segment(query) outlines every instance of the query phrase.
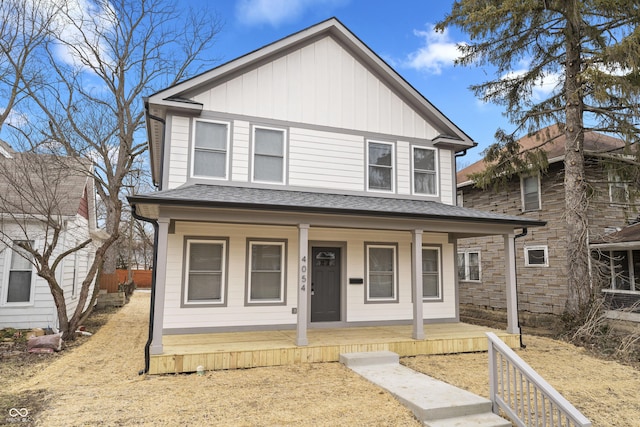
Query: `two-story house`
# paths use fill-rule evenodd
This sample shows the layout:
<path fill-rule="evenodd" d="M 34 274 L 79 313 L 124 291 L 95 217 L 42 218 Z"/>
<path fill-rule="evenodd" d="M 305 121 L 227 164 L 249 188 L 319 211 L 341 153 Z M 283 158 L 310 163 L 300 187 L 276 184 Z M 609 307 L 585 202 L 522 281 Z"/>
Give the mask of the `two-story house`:
<path fill-rule="evenodd" d="M 160 191 L 128 198 L 137 216 L 156 223 L 157 229 L 151 356 L 163 353 L 163 338 L 169 335 L 238 331 L 295 329 L 295 345 L 309 345 L 307 329 L 403 324 L 413 325 L 413 338 L 422 339 L 424 322 L 458 322 L 458 299 L 456 265 L 456 240 L 463 236 L 498 235 L 509 249 L 513 246 L 514 228 L 543 225 L 537 220 L 457 207 L 455 203 L 455 156 L 476 145 L 472 140 L 336 19 L 332 18 L 145 98 L 152 177 Z M 511 322 L 510 331 L 517 334 L 517 323 Z M 513 272 L 512 259 L 503 266 Z M 509 289 L 509 279 L 501 284 Z"/>
<path fill-rule="evenodd" d="M 516 238 L 517 258 L 517 280 L 519 308 L 523 313 L 523 321 L 533 324 L 537 321 L 554 320 L 546 316 L 563 314 L 568 293 L 566 277 L 566 248 L 564 212 L 565 208 L 564 175 L 564 152 L 565 136 L 557 126 L 550 126 L 536 134 L 527 136 L 519 140 L 522 151 L 538 147 L 545 151 L 550 167 L 544 172 L 512 177 L 504 186 L 483 190 L 475 187 L 470 175 L 484 170 L 486 163 L 481 160 L 459 171 L 457 175 L 458 185 L 458 204 L 462 206 L 547 222 L 547 226 L 528 230 L 527 234 Z M 601 241 L 605 235 L 627 224 L 629 220 L 637 216 L 637 210 L 629 200 L 628 183 L 621 181 L 613 168 L 608 169 L 602 155 L 613 155 L 625 146 L 623 140 L 595 132 L 586 132 L 584 144 L 585 158 L 585 175 L 589 188 L 589 242 Z M 460 299 L 461 304 L 493 310 L 506 310 L 506 294 L 499 284 L 504 273 L 499 269 L 503 254 L 501 242 L 493 237 L 459 239 L 458 244 Z M 595 275 L 590 280 L 597 282 Z M 547 135 L 552 139 L 549 143 Z"/>
<path fill-rule="evenodd" d="M 0 139 L 0 328 L 15 328 L 19 329 L 59 327 L 58 313 L 48 283 L 37 275 L 31 256 L 15 244 L 21 241 L 31 241 L 33 246 L 42 253 L 53 248 L 51 260 L 78 244 L 91 238 L 97 230 L 96 207 L 94 184 L 89 164 L 86 170 L 68 168 L 49 156 L 14 151 L 10 145 Z M 66 256 L 56 269 L 57 280 L 65 297 L 67 314 L 71 316 L 78 304 L 81 284 L 95 256 L 95 246 L 91 244 L 82 249 Z M 60 233 L 56 237 L 50 224 L 60 224 Z"/>

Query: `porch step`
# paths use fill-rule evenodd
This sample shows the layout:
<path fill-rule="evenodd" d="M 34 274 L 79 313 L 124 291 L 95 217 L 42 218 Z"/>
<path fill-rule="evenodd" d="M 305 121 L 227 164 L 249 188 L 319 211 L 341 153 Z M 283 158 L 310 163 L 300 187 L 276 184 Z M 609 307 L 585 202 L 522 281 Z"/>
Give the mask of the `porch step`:
<path fill-rule="evenodd" d="M 494 427 L 510 426 L 510 422 L 490 412 L 492 406 L 489 400 L 412 370 L 398 363 L 398 355 L 391 352 L 348 353 L 340 355 L 340 362 L 360 375 L 389 392 L 412 411 L 417 418 L 426 426 L 439 427 L 465 426 Z"/>

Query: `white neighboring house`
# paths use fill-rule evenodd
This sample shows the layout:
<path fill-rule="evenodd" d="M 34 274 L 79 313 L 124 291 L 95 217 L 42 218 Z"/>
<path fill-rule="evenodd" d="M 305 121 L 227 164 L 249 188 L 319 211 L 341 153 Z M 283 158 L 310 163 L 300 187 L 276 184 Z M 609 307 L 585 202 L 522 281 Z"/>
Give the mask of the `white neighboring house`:
<path fill-rule="evenodd" d="M 163 353 L 163 335 L 295 328 L 297 346 L 308 345 L 307 329 L 412 323 L 414 339 L 424 337 L 424 322 L 459 322 L 456 240 L 465 236 L 503 235 L 507 251 L 504 286 L 515 296 L 513 239 L 517 229 L 545 224 L 530 219 L 456 207 L 455 156 L 476 144 L 387 64 L 334 17 L 153 95 L 145 99 L 152 178 L 160 191 L 128 198 L 136 213 L 158 226 L 150 354 Z M 515 300 L 510 301 L 509 332 L 518 333 Z"/>
<path fill-rule="evenodd" d="M 45 280 L 38 276 L 34 267 L 15 247 L 15 241 L 31 240 L 40 252 L 51 242 L 51 234 L 42 221 L 48 216 L 64 223 L 53 257 L 89 238 L 97 231 L 94 181 L 88 171 L 75 172 L 68 168 L 61 172 L 59 168 L 41 167 L 47 162 L 36 160 L 31 178 L 25 178 L 29 181 L 18 190 L 10 183 L 5 171 L 12 166 L 21 168 L 39 158 L 32 154 L 29 159 L 22 153 L 15 152 L 8 144 L 0 140 L 0 168 L 4 168 L 0 174 L 0 278 L 0 328 L 27 329 L 37 327 L 58 327 L 58 315 L 49 286 Z M 65 257 L 57 269 L 57 280 L 64 291 L 69 317 L 76 308 L 81 284 L 95 256 L 95 245 L 91 243 L 83 249 Z M 34 191 L 42 182 L 46 182 L 45 188 Z"/>

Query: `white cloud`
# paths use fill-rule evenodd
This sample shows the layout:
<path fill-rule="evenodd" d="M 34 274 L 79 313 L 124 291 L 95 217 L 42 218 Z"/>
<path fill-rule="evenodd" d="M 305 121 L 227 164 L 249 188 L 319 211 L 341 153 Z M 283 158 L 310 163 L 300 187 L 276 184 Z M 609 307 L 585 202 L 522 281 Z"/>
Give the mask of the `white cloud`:
<path fill-rule="evenodd" d="M 533 99 L 539 101 L 544 99 L 557 90 L 561 80 L 561 75 L 557 73 L 552 73 L 538 79 L 532 89 L 532 95 Z M 517 70 L 514 70 L 502 76 L 501 79 L 505 80 L 522 76 L 529 70 L 526 68 L 522 68 Z"/>
<path fill-rule="evenodd" d="M 452 41 L 446 28 L 443 32 L 436 32 L 433 25 L 427 24 L 427 31 L 421 30 L 414 30 L 414 35 L 418 37 L 424 38 L 424 45 L 416 51 L 409 54 L 404 66 L 418 70 L 428 72 L 434 74 L 441 74 L 443 68 L 453 66 L 455 59 L 461 56 L 458 46 L 462 43 Z"/>
<path fill-rule="evenodd" d="M 256 25 L 267 24 L 276 27 L 284 23 L 293 21 L 303 15 L 304 12 L 317 6 L 321 6 L 324 8 L 343 5 L 347 2 L 344 0 L 239 0 L 236 6 L 236 16 L 239 21 L 246 25 Z"/>

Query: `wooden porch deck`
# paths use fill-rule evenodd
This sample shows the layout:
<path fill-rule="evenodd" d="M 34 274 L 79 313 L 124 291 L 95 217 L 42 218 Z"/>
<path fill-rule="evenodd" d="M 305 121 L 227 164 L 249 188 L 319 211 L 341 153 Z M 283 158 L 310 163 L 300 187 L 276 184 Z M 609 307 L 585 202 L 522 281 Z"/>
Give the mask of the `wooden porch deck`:
<path fill-rule="evenodd" d="M 309 345 L 300 347 L 295 345 L 296 330 L 178 335 L 167 335 L 163 337 L 163 354 L 150 356 L 149 374 L 195 372 L 199 364 L 206 370 L 219 370 L 274 366 L 303 363 L 338 362 L 340 353 L 376 351 L 386 350 L 398 353 L 401 357 L 421 355 L 488 351 L 488 342 L 485 332 L 493 332 L 512 348 L 519 347 L 519 335 L 480 326 L 461 323 L 448 323 L 444 324 L 425 324 L 425 340 L 415 340 L 411 338 L 412 325 L 323 329 L 308 329 Z"/>

